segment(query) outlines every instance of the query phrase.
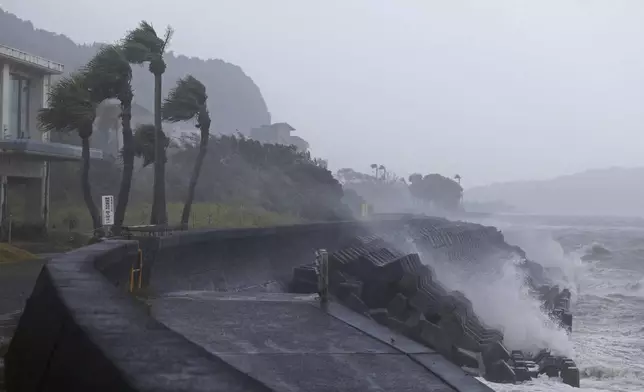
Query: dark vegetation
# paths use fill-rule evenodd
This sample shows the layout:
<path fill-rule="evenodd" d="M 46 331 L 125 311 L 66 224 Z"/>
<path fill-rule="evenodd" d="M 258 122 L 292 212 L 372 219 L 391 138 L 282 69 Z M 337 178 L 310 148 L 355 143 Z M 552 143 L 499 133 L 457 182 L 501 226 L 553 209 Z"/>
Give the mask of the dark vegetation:
<path fill-rule="evenodd" d="M 362 173 L 349 168 L 343 168 L 338 171 L 337 176 L 345 189 L 352 192 L 346 195 L 347 204 L 352 205 L 362 202 L 366 202 L 374 206 L 375 210 L 381 212 L 401 212 L 405 210 L 437 214 L 443 212 L 452 212 L 462 209 L 461 201 L 463 193 L 463 189 L 460 184 L 460 176 L 456 175 L 453 179 L 435 173 L 426 175 L 412 174 L 407 181 L 390 172 L 382 165 L 374 164 L 370 166 L 374 170 L 373 174 Z"/>
<path fill-rule="evenodd" d="M 231 205 L 258 206 L 266 210 L 298 217 L 305 220 L 332 220 L 350 217 L 350 213 L 341 200 L 343 196 L 342 186 L 327 169 L 317 164 L 310 154 L 297 152 L 293 146 L 271 144 L 263 145 L 258 142 L 241 137 L 225 136 L 211 137 L 204 163 L 206 170 L 197 183 L 194 202 L 214 202 Z M 196 136 L 181 139 L 178 151 L 169 157 L 168 174 L 168 182 L 178 185 L 168 189 L 169 200 L 181 200 L 189 183 L 188 171 L 199 152 L 200 138 Z"/>
<path fill-rule="evenodd" d="M 209 135 L 208 153 L 204 157 L 203 170 L 195 189 L 194 202 L 202 205 L 200 212 L 206 209 L 223 213 L 232 209 L 276 213 L 270 221 L 261 220 L 269 224 L 280 216 L 284 216 L 275 223 L 286 223 L 302 220 L 318 221 L 351 218 L 351 211 L 344 203 L 342 187 L 329 171 L 316 163 L 309 153 L 298 153 L 293 147 L 280 145 L 262 145 L 258 142 L 241 137 Z M 190 181 L 190 174 L 200 149 L 200 135 L 191 135 L 174 142 L 169 149 L 166 178 L 168 203 L 183 203 Z M 144 162 L 142 158 L 136 164 L 128 214 L 125 224 L 142 224 L 148 222 L 141 215 L 148 214 L 150 196 L 152 191 L 151 173 L 143 166 Z M 92 161 L 90 182 L 96 202 L 100 194 L 115 194 L 118 190 L 121 174 L 121 167 L 118 160 Z M 52 205 L 82 204 L 80 185 L 78 179 L 82 170 L 78 163 L 55 163 L 64 166 L 70 174 L 52 183 Z M 76 209 L 57 220 L 67 227 L 69 219 L 83 220 L 82 215 L 88 212 Z M 196 217 L 198 225 L 203 225 L 210 217 Z M 214 216 L 211 225 L 222 225 Z M 355 211 L 359 214 L 360 204 L 360 200 L 355 205 Z M 181 223 L 171 217 L 171 223 Z M 190 214 L 190 220 L 195 219 L 195 214 Z M 229 218 L 236 220 L 238 213 Z"/>
<path fill-rule="evenodd" d="M 424 176 L 416 173 L 409 176 L 409 190 L 414 197 L 444 210 L 451 211 L 458 209 L 462 198 L 463 190 L 460 184 L 456 181 L 436 173 L 430 174 Z"/>

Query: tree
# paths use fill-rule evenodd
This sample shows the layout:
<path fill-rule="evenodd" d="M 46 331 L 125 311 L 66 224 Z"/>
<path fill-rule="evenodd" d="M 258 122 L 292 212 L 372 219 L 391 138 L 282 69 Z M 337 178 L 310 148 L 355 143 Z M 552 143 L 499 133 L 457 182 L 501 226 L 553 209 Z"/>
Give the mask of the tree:
<path fill-rule="evenodd" d="M 409 187 L 412 194 L 417 198 L 431 203 L 435 206 L 447 210 L 456 210 L 459 206 L 463 189 L 456 181 L 438 174 L 431 174 L 424 176 L 416 173 L 411 175 L 409 179 L 411 183 Z"/>
<path fill-rule="evenodd" d="M 48 99 L 49 103 L 48 108 L 41 109 L 38 115 L 38 122 L 41 129 L 46 132 L 52 131 L 57 132 L 77 132 L 82 142 L 82 158 L 81 185 L 84 201 L 91 217 L 94 230 L 100 229 L 101 225 L 99 213 L 93 197 L 89 180 L 90 162 L 90 140 L 93 130 L 93 125 L 96 115 L 97 102 L 93 101 L 87 83 L 86 73 L 76 73 L 62 79 L 51 88 Z"/>
<path fill-rule="evenodd" d="M 454 177 L 454 178 L 458 183 L 460 186 L 461 182 L 462 177 L 458 174 L 457 173 Z"/>
<path fill-rule="evenodd" d="M 189 74 L 184 78 L 179 80 L 176 85 L 170 92 L 164 103 L 162 110 L 163 119 L 172 122 L 195 120 L 195 125 L 200 131 L 200 136 L 199 151 L 195 160 L 181 217 L 181 224 L 187 226 L 198 180 L 208 148 L 208 143 L 210 136 L 210 130 L 211 120 L 207 106 L 207 95 L 205 86 L 198 80 Z"/>
<path fill-rule="evenodd" d="M 123 41 L 126 56 L 130 63 L 141 65 L 149 62 L 149 70 L 154 76 L 155 81 L 154 96 L 155 107 L 154 114 L 155 119 L 156 135 L 160 135 L 162 131 L 162 77 L 166 69 L 166 65 L 163 56 L 173 34 L 172 27 L 167 27 L 164 37 L 160 38 L 152 26 L 143 20 L 138 27 L 127 34 Z M 154 180 L 153 201 L 150 224 L 167 224 L 167 214 L 165 180 L 165 159 L 154 159 Z M 160 157 L 164 154 L 162 141 L 155 137 L 154 147 L 156 156 Z"/>
<path fill-rule="evenodd" d="M 414 173 L 409 176 L 409 181 L 411 184 L 418 183 L 421 181 L 422 181 L 423 177 L 422 175 L 418 173 Z"/>
<path fill-rule="evenodd" d="M 123 160 L 123 169 L 114 217 L 113 233 L 118 235 L 123 224 L 130 193 L 133 170 L 134 154 L 133 135 L 131 125 L 131 113 L 133 94 L 131 85 L 132 73 L 130 64 L 122 47 L 114 45 L 104 45 L 90 61 L 85 68 L 88 83 L 94 100 L 100 102 L 106 99 L 115 98 L 121 102 L 121 120 L 123 140 L 122 156 Z"/>
<path fill-rule="evenodd" d="M 157 132 L 156 127 L 152 124 L 142 124 L 137 127 L 134 132 L 133 142 L 134 156 L 143 159 L 143 168 L 155 162 L 156 160 L 155 142 L 157 139 Z M 164 154 L 160 158 L 167 160 L 165 153 L 165 151 L 170 144 L 170 139 L 162 132 L 158 140 L 160 140 L 163 147 Z"/>

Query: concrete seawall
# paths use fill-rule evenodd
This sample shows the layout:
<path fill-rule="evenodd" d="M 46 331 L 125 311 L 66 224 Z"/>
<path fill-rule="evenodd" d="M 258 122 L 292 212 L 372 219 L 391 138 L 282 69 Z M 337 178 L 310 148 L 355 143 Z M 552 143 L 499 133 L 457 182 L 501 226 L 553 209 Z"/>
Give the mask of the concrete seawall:
<path fill-rule="evenodd" d="M 395 246 L 407 247 L 406 239 L 418 225 L 425 228 L 431 241 L 441 245 L 431 250 L 432 256 L 458 260 L 481 258 L 499 251 L 509 252 L 513 250 L 504 242 L 502 235 L 495 228 L 469 223 L 459 223 L 437 218 L 418 218 L 397 216 L 392 218 L 359 222 L 335 222 L 253 229 L 211 230 L 180 232 L 164 237 L 139 238 L 145 257 L 144 281 L 154 292 L 161 293 L 173 291 L 197 290 L 239 291 L 271 282 L 279 286 L 291 280 L 293 267 L 314 261 L 316 249 L 325 249 L 329 252 L 336 251 L 358 236 L 381 234 L 395 238 Z"/>
<path fill-rule="evenodd" d="M 55 258 L 44 267 L 22 317 L 6 358 L 6 383 L 9 391 L 63 390 L 68 391 L 258 391 L 279 390 L 280 381 L 267 380 L 234 362 L 232 354 L 202 347 L 201 343 L 184 336 L 150 316 L 145 305 L 127 293 L 131 267 L 136 263 L 139 247 L 144 252 L 143 284 L 153 295 L 162 296 L 186 291 L 257 292 L 283 292 L 292 277 L 294 267 L 312 262 L 315 250 L 323 248 L 331 252 L 340 249 L 356 237 L 385 233 L 404 248 L 410 228 L 430 238 L 434 257 L 475 259 L 485 253 L 512 252 L 497 229 L 466 223 L 457 223 L 431 218 L 393 217 L 374 221 L 321 223 L 256 229 L 182 231 L 163 237 L 141 237 L 134 240 L 112 240 L 83 248 Z M 473 378 L 465 375 L 460 368 L 446 364 L 443 376 L 459 382 L 444 384 L 439 390 L 489 390 Z M 361 336 L 359 347 L 376 347 L 380 344 L 368 336 Z M 385 377 L 366 390 L 393 387 Z M 343 390 L 337 385 L 317 385 L 310 390 Z M 354 377 L 366 376 L 356 362 Z M 415 369 L 419 381 L 429 367 Z M 233 309 L 220 303 L 216 309 Z M 288 321 L 287 328 L 293 328 L 293 321 Z M 351 365 L 353 359 L 341 359 Z M 231 319 L 243 316 L 230 314 Z"/>
<path fill-rule="evenodd" d="M 99 271 L 102 267 L 114 270 L 114 265 L 129 266 L 136 257 L 138 247 L 136 241 L 107 241 L 74 251 L 51 260 L 43 269 L 24 311 L 6 357 L 6 386 L 9 391 L 111 391 L 270 391 L 270 389 L 224 362 L 212 357 L 202 349 L 147 315 L 144 307 L 126 293 L 110 284 Z"/>

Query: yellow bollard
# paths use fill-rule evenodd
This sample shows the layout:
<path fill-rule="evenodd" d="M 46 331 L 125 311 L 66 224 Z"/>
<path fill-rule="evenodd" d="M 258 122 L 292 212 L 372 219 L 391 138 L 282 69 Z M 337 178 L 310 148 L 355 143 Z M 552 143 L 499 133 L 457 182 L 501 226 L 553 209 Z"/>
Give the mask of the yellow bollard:
<path fill-rule="evenodd" d="M 143 261 L 143 257 L 142 250 L 138 248 L 138 257 L 137 259 L 138 265 L 136 269 L 133 265 L 130 270 L 129 289 L 130 292 L 134 292 L 135 284 L 135 272 L 138 274 L 137 279 L 137 288 L 140 289 L 142 288 L 142 277 Z"/>

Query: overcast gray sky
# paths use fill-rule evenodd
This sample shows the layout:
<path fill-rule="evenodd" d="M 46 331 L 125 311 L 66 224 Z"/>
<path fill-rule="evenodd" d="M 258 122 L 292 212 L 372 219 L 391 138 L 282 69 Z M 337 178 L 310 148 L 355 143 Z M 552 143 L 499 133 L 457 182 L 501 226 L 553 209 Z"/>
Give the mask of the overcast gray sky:
<path fill-rule="evenodd" d="M 189 56 L 220 58 L 239 65 L 258 83 L 275 121 L 288 121 L 311 143 L 314 154 L 328 158 L 333 169 L 347 166 L 366 171 L 370 163 L 379 163 L 402 175 L 418 172 L 461 173 L 466 186 L 518 179 L 534 179 L 607 166 L 644 166 L 644 1 L 598 0 L 322 0 L 113 0 L 104 2 L 83 0 L 0 0 L 1 7 L 33 22 L 37 27 L 62 33 L 79 42 L 114 41 L 144 18 L 162 30 L 168 23 L 177 30 L 170 49 Z"/>

